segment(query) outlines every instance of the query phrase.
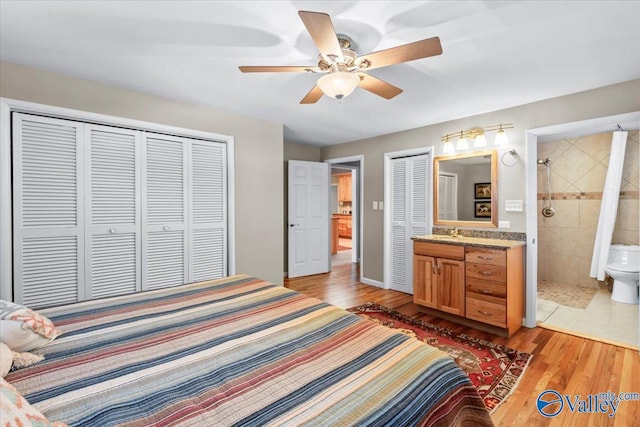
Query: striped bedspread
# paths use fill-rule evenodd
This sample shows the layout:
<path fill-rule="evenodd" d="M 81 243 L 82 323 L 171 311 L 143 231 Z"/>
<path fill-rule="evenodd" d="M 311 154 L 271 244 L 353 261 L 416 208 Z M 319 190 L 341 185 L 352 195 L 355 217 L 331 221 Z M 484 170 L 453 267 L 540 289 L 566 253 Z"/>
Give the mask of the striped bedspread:
<path fill-rule="evenodd" d="M 371 425 L 388 426 L 411 425 L 491 425 L 491 420 L 469 379 L 446 354 L 406 336 L 318 300 L 253 277 L 235 276 L 228 278 L 121 297 L 109 298 L 42 310 L 62 331 L 62 336 L 37 352 L 45 355 L 45 361 L 31 367 L 13 372 L 6 377 L 32 404 L 51 420 L 63 421 L 72 426 L 158 426 L 181 425 L 189 426 L 342 425 Z"/>

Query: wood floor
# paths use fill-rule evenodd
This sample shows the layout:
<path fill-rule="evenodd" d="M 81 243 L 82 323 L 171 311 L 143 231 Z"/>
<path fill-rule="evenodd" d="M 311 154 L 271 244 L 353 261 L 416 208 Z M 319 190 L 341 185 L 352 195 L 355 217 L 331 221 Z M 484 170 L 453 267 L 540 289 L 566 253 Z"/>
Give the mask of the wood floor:
<path fill-rule="evenodd" d="M 536 399 L 543 390 L 552 389 L 564 395 L 569 395 L 572 403 L 579 394 L 583 400 L 586 396 L 610 391 L 615 393 L 624 392 L 640 393 L 640 354 L 636 351 L 541 328 L 522 328 L 510 338 L 501 337 L 456 324 L 420 313 L 411 296 L 400 292 L 382 289 L 360 283 L 356 265 L 348 264 L 334 267 L 332 273 L 293 279 L 285 279 L 285 286 L 343 308 L 348 308 L 368 302 L 374 302 L 408 315 L 460 332 L 533 354 L 533 359 L 514 393 L 491 415 L 496 426 L 640 426 L 640 401 L 621 401 L 614 416 L 610 418 L 604 414 L 572 413 L 566 406 L 557 417 L 546 419 L 537 412 Z"/>

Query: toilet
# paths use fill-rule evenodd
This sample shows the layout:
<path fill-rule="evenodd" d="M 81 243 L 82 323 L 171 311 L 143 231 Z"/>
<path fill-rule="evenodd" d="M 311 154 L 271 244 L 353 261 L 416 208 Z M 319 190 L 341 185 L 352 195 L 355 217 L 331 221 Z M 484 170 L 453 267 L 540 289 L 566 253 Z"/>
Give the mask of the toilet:
<path fill-rule="evenodd" d="M 614 279 L 613 290 L 611 298 L 615 301 L 630 304 L 638 304 L 639 300 L 638 294 L 639 290 L 640 268 L 640 246 L 634 245 L 611 244 L 605 272 Z"/>

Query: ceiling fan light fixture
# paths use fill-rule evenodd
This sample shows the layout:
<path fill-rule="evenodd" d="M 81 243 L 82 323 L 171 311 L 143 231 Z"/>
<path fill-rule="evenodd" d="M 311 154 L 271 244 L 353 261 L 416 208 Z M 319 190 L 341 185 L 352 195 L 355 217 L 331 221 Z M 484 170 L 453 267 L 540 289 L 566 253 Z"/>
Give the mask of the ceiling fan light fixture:
<path fill-rule="evenodd" d="M 317 85 L 325 95 L 335 98 L 339 100 L 351 94 L 359 84 L 360 80 L 359 76 L 352 73 L 341 71 L 336 71 L 318 78 Z"/>

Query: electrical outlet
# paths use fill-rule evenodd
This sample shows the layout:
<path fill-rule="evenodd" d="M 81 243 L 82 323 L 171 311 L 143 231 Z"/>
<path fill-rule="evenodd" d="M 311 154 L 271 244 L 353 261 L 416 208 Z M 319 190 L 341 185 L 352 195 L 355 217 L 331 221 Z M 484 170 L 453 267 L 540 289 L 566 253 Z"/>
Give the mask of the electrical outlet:
<path fill-rule="evenodd" d="M 503 228 L 507 229 L 510 228 L 510 221 L 499 221 L 499 225 L 498 223 L 499 228 Z"/>

